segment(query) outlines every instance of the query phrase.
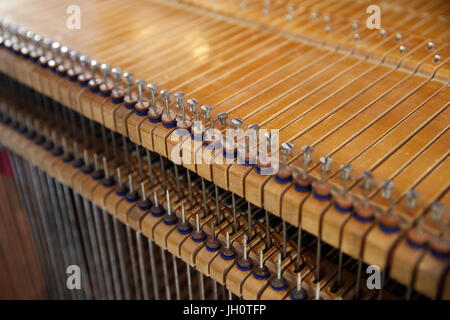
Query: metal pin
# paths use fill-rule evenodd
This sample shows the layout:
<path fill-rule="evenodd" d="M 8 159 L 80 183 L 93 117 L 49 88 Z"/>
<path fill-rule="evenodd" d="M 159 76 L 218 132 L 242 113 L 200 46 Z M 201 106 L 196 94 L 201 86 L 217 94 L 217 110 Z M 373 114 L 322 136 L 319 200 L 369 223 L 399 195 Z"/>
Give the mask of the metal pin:
<path fill-rule="evenodd" d="M 247 260 L 247 235 L 244 234 L 243 245 L 243 254 L 244 260 Z"/>
<path fill-rule="evenodd" d="M 302 280 L 301 272 L 298 272 L 297 275 L 297 291 L 299 291 L 303 288 L 301 288 Z"/>
<path fill-rule="evenodd" d="M 138 164 L 138 168 L 139 176 L 142 178 L 140 179 L 144 179 L 144 174 L 142 168 L 142 161 L 141 156 L 140 149 L 139 145 L 135 144 L 136 148 L 136 156 Z"/>
<path fill-rule="evenodd" d="M 400 53 L 403 53 L 407 51 L 407 47 L 403 45 L 401 45 L 399 49 Z"/>
<path fill-rule="evenodd" d="M 226 125 L 226 121 L 228 117 L 228 114 L 224 112 L 220 112 L 222 113 L 217 114 L 217 119 L 218 117 L 221 126 L 225 126 Z"/>
<path fill-rule="evenodd" d="M 117 167 L 116 170 L 117 177 L 118 183 L 119 188 L 123 186 L 121 174 L 120 167 Z"/>
<path fill-rule="evenodd" d="M 141 187 L 142 199 L 144 202 L 147 198 L 145 190 L 145 183 L 143 182 L 141 182 Z"/>
<path fill-rule="evenodd" d="M 127 80 L 127 93 L 129 98 L 132 99 L 132 87 L 134 83 L 134 74 L 132 73 L 127 73 L 123 75 Z"/>
<path fill-rule="evenodd" d="M 148 84 L 147 87 L 150 91 L 151 92 L 152 102 L 151 107 L 155 112 L 156 110 L 156 93 L 158 88 L 158 84 L 154 83 L 150 83 L 152 84 Z"/>
<path fill-rule="evenodd" d="M 158 278 L 156 272 L 157 272 L 156 267 L 154 254 L 153 249 L 153 241 L 150 239 L 148 239 L 149 249 L 150 262 L 151 266 L 151 271 L 153 286 L 155 300 L 159 300 L 159 291 Z M 156 198 L 156 191 L 155 193 L 154 192 Z M 157 203 L 156 200 L 155 203 Z"/>
<path fill-rule="evenodd" d="M 232 195 L 232 202 L 233 220 L 233 233 L 237 232 L 238 227 L 237 216 L 236 207 L 235 196 L 233 192 Z"/>
<path fill-rule="evenodd" d="M 187 274 L 188 290 L 188 299 L 191 300 L 193 299 L 192 286 L 191 278 L 190 265 L 188 264 L 186 264 Z"/>
<path fill-rule="evenodd" d="M 188 192 L 188 196 L 190 207 L 191 210 L 193 207 L 193 198 L 192 187 L 190 171 L 191 170 L 187 169 L 187 176 Z"/>
<path fill-rule="evenodd" d="M 201 107 L 202 112 L 203 110 L 204 115 L 204 119 L 209 119 L 210 117 L 210 112 L 212 108 L 210 105 L 205 105 Z"/>
<path fill-rule="evenodd" d="M 316 285 L 315 300 L 320 300 L 320 282 L 317 282 Z"/>
<path fill-rule="evenodd" d="M 198 102 L 196 99 L 192 98 L 191 98 L 189 99 L 188 99 L 187 103 L 188 103 L 190 107 L 190 111 L 191 113 L 195 113 L 197 112 L 197 108 Z"/>
<path fill-rule="evenodd" d="M 217 283 L 212 277 L 211 279 L 213 291 L 213 300 L 218 300 L 218 296 Z"/>
<path fill-rule="evenodd" d="M 160 162 L 161 170 L 162 180 L 162 184 L 167 190 L 168 186 L 168 185 L 166 177 L 166 172 L 165 170 L 163 157 L 160 154 Z"/>
<path fill-rule="evenodd" d="M 134 192 L 134 186 L 132 180 L 132 175 L 130 174 L 128 175 L 129 189 L 129 193 L 130 193 Z"/>
<path fill-rule="evenodd" d="M 177 107 L 181 109 L 184 109 L 184 105 L 183 100 L 185 96 L 183 92 L 176 92 L 174 95 L 175 99 L 176 97 L 177 103 Z"/>
<path fill-rule="evenodd" d="M 341 179 L 342 179 L 344 183 L 343 188 L 343 194 L 344 198 L 347 196 L 348 192 L 348 184 L 350 179 L 350 175 L 352 171 L 352 168 L 350 164 L 344 164 L 342 165 L 341 166 L 341 171 L 342 171 L 341 175 Z"/>
<path fill-rule="evenodd" d="M 311 161 L 311 155 L 314 149 L 312 146 L 308 146 L 306 145 L 301 148 L 303 153 L 303 168 L 302 175 L 303 179 L 306 179 L 308 175 L 308 166 Z"/>
<path fill-rule="evenodd" d="M 107 64 L 102 64 L 101 67 L 100 67 L 103 72 L 103 82 L 105 86 L 106 89 L 108 85 L 108 79 L 109 73 L 111 69 L 111 66 Z"/>
<path fill-rule="evenodd" d="M 172 213 L 171 208 L 170 197 L 169 192 L 170 191 L 166 190 L 166 194 L 167 210 L 167 215 L 169 215 L 169 217 Z"/>
<path fill-rule="evenodd" d="M 300 270 L 301 262 L 301 258 L 302 240 L 302 230 L 300 226 L 298 227 L 297 244 L 297 252 L 296 257 L 295 270 L 299 272 Z"/>
<path fill-rule="evenodd" d="M 207 204 L 206 191 L 205 182 L 203 177 L 201 177 L 202 193 L 203 205 L 203 209 L 204 213 L 203 218 L 205 218 L 208 214 L 208 208 Z"/>
<path fill-rule="evenodd" d="M 413 190 L 410 190 L 406 192 L 407 202 L 406 206 L 411 209 L 413 209 L 415 208 L 417 203 L 417 199 L 419 198 L 419 194 L 417 191 Z"/>
<path fill-rule="evenodd" d="M 145 263 L 143 258 L 144 252 L 142 241 L 142 236 L 141 232 L 136 232 L 136 238 L 138 253 L 139 268 L 141 280 L 141 283 L 143 295 L 144 300 L 149 300 L 148 285 L 147 287 L 148 280 L 147 282 L 146 268 Z"/>
<path fill-rule="evenodd" d="M 247 218 L 248 222 L 248 238 L 250 242 L 252 239 L 252 213 L 251 206 L 250 202 L 248 202 L 248 206 L 247 210 L 248 216 Z"/>
<path fill-rule="evenodd" d="M 262 269 L 264 266 L 264 261 L 263 250 L 260 250 L 259 257 L 259 267 Z"/>
<path fill-rule="evenodd" d="M 211 140 L 214 141 L 215 139 L 215 122 L 214 117 L 211 117 L 210 120 L 210 124 Z"/>
<path fill-rule="evenodd" d="M 127 167 L 128 173 L 132 172 L 131 171 L 130 163 L 129 159 L 128 148 L 127 138 L 124 136 L 122 136 L 122 141 L 124 154 L 125 156 L 125 163 Z"/>
<path fill-rule="evenodd" d="M 112 71 L 113 75 L 114 85 L 115 90 L 119 90 L 119 83 L 121 80 L 122 74 L 122 70 L 119 68 L 113 68 Z M 131 98 L 131 95 L 130 96 Z"/>
<path fill-rule="evenodd" d="M 233 120 L 232 118 L 232 123 L 234 127 L 234 130 L 237 132 L 241 130 L 241 126 L 243 122 L 243 119 L 239 118 L 234 118 Z"/>
<path fill-rule="evenodd" d="M 391 180 L 384 180 L 381 185 L 382 187 L 382 197 L 385 199 L 390 199 L 392 194 L 392 191 L 395 185 L 393 181 Z"/>
<path fill-rule="evenodd" d="M 175 178 L 177 194 L 177 201 L 180 201 L 182 198 L 183 197 L 180 185 L 180 182 L 178 168 L 177 164 L 174 163 Z"/>
<path fill-rule="evenodd" d="M 182 204 L 182 223 L 185 223 L 186 222 L 186 218 L 184 204 Z"/>
<path fill-rule="evenodd" d="M 431 206 L 432 211 L 431 218 L 434 222 L 438 222 L 441 221 L 442 216 L 445 210 L 445 205 L 439 202 L 434 202 Z"/>
<path fill-rule="evenodd" d="M 85 166 L 88 166 L 90 163 L 88 155 L 88 151 L 85 149 L 84 148 L 83 153 Z"/>
<path fill-rule="evenodd" d="M 200 232 L 200 223 L 199 216 L 200 215 L 196 214 L 196 231 L 199 232 Z"/>
<path fill-rule="evenodd" d="M 281 254 L 278 255 L 277 264 L 277 278 L 280 279 L 281 279 L 281 270 L 282 272 L 281 268 L 282 256 Z"/>
<path fill-rule="evenodd" d="M 156 191 L 153 192 L 154 199 L 154 203 L 155 207 L 159 207 L 159 204 Z"/>
<path fill-rule="evenodd" d="M 82 56 L 79 58 L 80 62 L 81 69 L 81 73 L 85 78 L 86 76 L 86 65 L 89 64 L 89 57 L 86 56 Z"/>
<path fill-rule="evenodd" d="M 180 288 L 178 270 L 177 263 L 177 259 L 175 255 L 172 255 L 172 259 L 174 271 L 175 288 L 176 296 L 176 300 L 180 300 L 181 299 L 180 292 Z"/>
<path fill-rule="evenodd" d="M 74 50 L 70 51 L 69 57 L 70 57 L 71 68 L 75 73 L 75 61 L 79 59 L 80 57 L 80 53 L 77 51 L 72 51 Z"/>
<path fill-rule="evenodd" d="M 440 61 L 441 61 L 442 58 L 441 57 L 439 54 L 435 54 L 433 58 L 433 62 L 436 63 Z"/>
<path fill-rule="evenodd" d="M 106 157 L 102 157 L 103 165 L 104 169 L 103 167 L 104 171 L 105 179 L 108 179 L 109 177 L 109 170 L 108 170 Z"/>
<path fill-rule="evenodd" d="M 146 150 L 146 155 L 147 159 L 148 171 L 149 180 L 151 184 L 151 186 L 154 186 L 155 184 L 153 172 L 152 168 L 151 155 L 149 150 L 147 148 Z"/>
<path fill-rule="evenodd" d="M 269 214 L 267 210 L 265 210 L 265 214 L 266 232 L 266 239 L 265 237 L 266 244 L 266 248 L 270 248 L 271 246 L 270 228 L 269 219 Z"/>
<path fill-rule="evenodd" d="M 211 229 L 210 227 L 211 233 L 211 240 L 215 240 L 215 226 L 214 222 L 211 222 Z"/>
<path fill-rule="evenodd" d="M 160 249 L 161 251 L 162 262 L 163 268 L 163 273 L 164 281 L 166 292 L 166 298 L 167 300 L 171 300 L 171 296 L 169 283 L 168 272 L 166 257 L 165 253 L 165 249 L 161 247 Z"/>
<path fill-rule="evenodd" d="M 143 94 L 145 82 L 145 80 L 137 80 L 136 83 L 138 87 L 138 94 L 139 104 L 142 105 L 144 104 L 143 98 Z"/>
<path fill-rule="evenodd" d="M 321 176 L 322 181 L 326 181 L 326 174 L 330 169 L 330 168 L 332 161 L 331 157 L 322 157 L 321 156 L 320 161 L 322 167 Z"/>
<path fill-rule="evenodd" d="M 429 42 L 428 42 L 427 46 L 428 50 L 436 49 L 435 48 L 435 43 L 431 41 Z"/>
<path fill-rule="evenodd" d="M 321 256 L 321 238 L 319 235 L 317 238 L 316 258 L 316 267 L 315 265 L 316 272 L 315 277 L 315 281 L 319 282 L 321 278 L 320 268 Z"/>
<path fill-rule="evenodd" d="M 161 90 L 160 94 L 161 94 L 164 104 L 165 108 L 165 112 L 167 116 L 170 116 L 169 101 L 169 99 L 171 92 L 170 90 L 164 89 L 165 90 Z"/>
<path fill-rule="evenodd" d="M 230 235 L 228 231 L 226 234 L 226 248 L 229 249 L 230 249 Z"/>
<path fill-rule="evenodd" d="M 203 274 L 201 272 L 197 272 L 199 273 L 199 278 L 200 294 L 200 298 L 201 300 L 205 300 L 205 294 L 204 279 Z"/>
<path fill-rule="evenodd" d="M 217 224 L 219 225 L 221 222 L 220 208 L 219 197 L 218 188 L 216 184 L 214 184 L 215 192 L 215 198 L 216 212 L 216 216 Z"/>
<path fill-rule="evenodd" d="M 99 68 L 99 63 L 95 60 L 91 60 L 90 63 L 90 70 L 92 78 L 95 80 L 95 76 Z"/>

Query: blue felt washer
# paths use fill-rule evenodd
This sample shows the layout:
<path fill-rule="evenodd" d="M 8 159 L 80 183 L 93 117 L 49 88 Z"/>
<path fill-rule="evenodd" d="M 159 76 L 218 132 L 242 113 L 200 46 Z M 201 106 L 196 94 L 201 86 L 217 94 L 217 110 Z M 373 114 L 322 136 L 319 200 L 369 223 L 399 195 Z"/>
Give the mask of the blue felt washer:
<path fill-rule="evenodd" d="M 275 288 L 277 287 L 272 286 L 272 284 L 270 284 L 271 288 L 276 291 L 282 291 L 286 290 L 288 286 L 287 285 L 287 284 L 284 286 L 280 288 Z"/>
<path fill-rule="evenodd" d="M 340 207 L 336 202 L 334 205 L 335 209 L 341 213 L 348 213 L 352 211 L 352 207 L 348 208 L 344 208 Z"/>
<path fill-rule="evenodd" d="M 331 194 L 329 194 L 324 196 L 320 195 L 315 192 L 313 194 L 315 198 L 321 201 L 326 201 L 331 199 Z"/>
<path fill-rule="evenodd" d="M 260 276 L 255 273 L 255 271 L 253 271 L 253 275 L 255 279 L 260 280 L 264 280 L 269 278 L 270 274 L 268 272 L 267 275 L 263 276 Z"/>
<path fill-rule="evenodd" d="M 176 122 L 172 122 L 174 123 L 168 124 L 163 123 L 163 126 L 166 128 L 170 129 L 175 127 L 176 126 Z"/>
<path fill-rule="evenodd" d="M 407 239 L 407 244 L 412 248 L 417 250 L 424 249 L 426 247 L 426 243 L 422 244 L 417 244 L 413 242 L 409 239 Z"/>
<path fill-rule="evenodd" d="M 135 110 L 135 114 L 139 116 L 146 116 L 147 115 L 147 111 L 141 111 Z"/>
<path fill-rule="evenodd" d="M 175 221 L 168 222 L 164 220 L 163 221 L 164 224 L 169 225 L 173 225 L 177 223 L 178 219 L 173 220 Z"/>
<path fill-rule="evenodd" d="M 280 184 L 286 184 L 292 181 L 293 180 L 292 176 L 285 179 L 283 179 L 279 178 L 276 174 L 275 178 L 276 182 L 278 182 Z"/>
<path fill-rule="evenodd" d="M 380 230 L 387 234 L 393 234 L 399 231 L 400 231 L 400 227 L 390 228 L 381 223 L 379 225 Z"/>
<path fill-rule="evenodd" d="M 206 235 L 204 235 L 204 237 L 200 239 L 195 239 L 195 238 L 191 236 L 191 239 L 195 242 L 202 242 L 206 239 Z"/>
<path fill-rule="evenodd" d="M 207 251 L 211 252 L 215 252 L 219 250 L 220 248 L 220 246 L 216 248 L 211 248 L 206 245 L 206 247 Z"/>
<path fill-rule="evenodd" d="M 356 211 L 353 211 L 353 215 L 356 220 L 362 223 L 365 223 L 370 222 L 374 220 L 374 217 L 373 216 L 369 218 L 365 218 L 360 216 Z"/>
<path fill-rule="evenodd" d="M 179 233 L 183 235 L 187 235 L 187 234 L 191 233 L 192 229 L 193 228 L 191 228 L 187 230 L 180 230 L 179 228 L 177 229 Z"/>
<path fill-rule="evenodd" d="M 296 185 L 294 186 L 296 191 L 298 192 L 305 193 L 309 192 L 313 189 L 312 188 L 311 186 L 304 187 L 298 185 L 298 184 L 294 184 Z"/>
<path fill-rule="evenodd" d="M 220 252 L 220 257 L 221 255 L 222 259 L 227 260 L 231 260 L 235 258 L 236 257 L 236 253 L 231 256 L 226 256 L 222 254 L 224 253 Z"/>
<path fill-rule="evenodd" d="M 240 263 L 237 263 L 237 268 L 241 271 L 247 271 L 251 270 L 252 266 L 253 265 L 251 265 L 247 267 L 243 267 L 238 264 Z"/>

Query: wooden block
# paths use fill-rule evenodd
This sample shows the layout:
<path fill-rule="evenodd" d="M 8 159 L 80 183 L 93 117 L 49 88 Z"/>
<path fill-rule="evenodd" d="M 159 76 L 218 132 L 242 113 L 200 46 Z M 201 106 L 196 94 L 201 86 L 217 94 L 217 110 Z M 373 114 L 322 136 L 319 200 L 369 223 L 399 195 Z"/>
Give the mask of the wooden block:
<path fill-rule="evenodd" d="M 169 129 L 165 128 L 161 125 L 158 125 L 153 131 L 153 137 L 154 151 L 166 157 L 167 157 L 167 152 L 166 141 L 167 137 L 171 134 L 174 129 Z"/>
<path fill-rule="evenodd" d="M 138 203 L 139 200 L 134 202 L 130 202 L 125 199 L 125 200 L 118 203 L 116 209 L 116 215 L 117 217 L 122 223 L 127 224 L 128 218 L 128 214 L 132 208 L 137 207 Z"/>
<path fill-rule="evenodd" d="M 134 230 L 137 232 L 141 230 L 141 223 L 145 216 L 149 214 L 151 210 L 142 210 L 139 206 L 135 206 L 128 212 L 127 221 L 128 225 Z"/>
<path fill-rule="evenodd" d="M 383 270 L 387 267 L 389 263 L 390 255 L 391 251 L 395 245 L 404 234 L 405 231 L 400 231 L 393 234 L 388 234 L 382 231 L 379 226 L 378 226 L 371 229 L 366 237 L 364 248 L 363 259 L 365 262 L 371 265 L 377 265 Z"/>
<path fill-rule="evenodd" d="M 368 232 L 375 224 L 371 222 L 360 222 L 353 217 L 348 220 L 343 229 L 342 238 L 342 243 L 341 250 L 355 259 L 361 258 L 362 252 L 363 241 L 365 236 Z"/>
<path fill-rule="evenodd" d="M 141 145 L 140 127 L 140 124 L 144 122 L 148 122 L 146 116 L 140 116 L 135 113 L 132 114 L 128 116 L 126 124 L 127 128 L 128 136 L 131 141 L 139 145 Z"/>
<path fill-rule="evenodd" d="M 413 248 L 407 243 L 406 239 L 402 239 L 399 243 L 395 248 L 392 255 L 392 262 L 390 268 L 390 277 L 393 279 L 406 286 L 410 286 L 412 283 L 416 266 L 425 252 L 425 249 Z"/>
<path fill-rule="evenodd" d="M 104 125 L 109 128 L 115 131 L 115 127 L 110 127 L 106 125 L 105 120 L 103 116 L 105 112 L 104 112 L 103 108 L 108 105 L 109 98 L 101 97 L 100 95 L 94 94 L 93 93 L 90 105 L 91 111 L 91 119 L 99 123 Z"/>
<path fill-rule="evenodd" d="M 153 133 L 154 128 L 160 125 L 159 123 L 153 123 L 149 121 L 143 121 L 140 125 L 140 129 L 139 127 L 140 133 L 142 146 L 147 149 L 151 151 L 154 151 Z"/>
<path fill-rule="evenodd" d="M 345 224 L 351 217 L 350 212 L 342 212 L 337 210 L 334 205 L 329 205 L 324 214 L 322 218 L 321 236 L 323 241 L 331 245 L 336 248 L 340 248 L 342 239 L 342 231 Z"/>
<path fill-rule="evenodd" d="M 423 257 L 419 263 L 417 267 L 416 273 L 416 277 L 413 286 L 415 290 L 427 296 L 432 299 L 438 298 L 440 284 L 441 284 L 448 269 L 449 263 L 449 259 L 444 259 L 436 258 L 431 252 L 427 252 Z"/>
<path fill-rule="evenodd" d="M 114 127 L 117 132 L 126 137 L 128 137 L 127 120 L 130 115 L 134 113 L 134 109 L 130 109 L 126 108 L 122 103 L 116 108 L 104 108 L 104 113 L 103 115 L 105 123 L 108 128 Z"/>

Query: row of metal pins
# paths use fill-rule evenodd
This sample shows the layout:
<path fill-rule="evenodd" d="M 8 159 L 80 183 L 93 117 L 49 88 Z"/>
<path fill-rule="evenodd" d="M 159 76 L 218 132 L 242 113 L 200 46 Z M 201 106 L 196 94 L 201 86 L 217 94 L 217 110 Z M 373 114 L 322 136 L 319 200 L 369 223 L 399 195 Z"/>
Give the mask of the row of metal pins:
<path fill-rule="evenodd" d="M 237 222 L 236 203 L 234 194 L 232 194 L 233 216 L 233 232 L 237 231 Z M 202 193 L 204 205 L 204 212 L 206 217 L 207 212 L 206 203 L 205 186 L 203 178 L 202 181 Z M 283 257 L 285 257 L 286 251 L 286 240 L 285 233 L 286 227 L 283 223 Z M 127 164 L 129 168 L 128 151 L 126 147 L 127 143 L 124 137 L 124 142 L 125 160 Z M 163 177 L 163 181 L 167 186 L 167 181 L 166 183 L 163 160 L 161 156 L 161 165 Z M 251 208 L 249 205 L 249 237 L 251 237 Z M 217 216 L 220 217 L 219 213 L 219 209 L 217 205 Z M 216 205 L 218 198 L 216 193 Z M 270 237 L 267 237 L 268 241 L 270 241 Z M 178 176 L 176 181 L 179 182 Z M 177 189 L 179 190 L 179 186 L 178 184 Z M 177 168 L 175 165 L 176 171 L 177 173 Z M 178 190 L 178 194 L 180 195 L 180 193 Z M 319 253 L 317 257 L 320 257 Z M 140 159 L 137 160 L 140 162 Z M 139 150 L 137 153 L 139 154 Z M 189 174 L 188 179 L 189 181 Z M 190 183 L 189 188 L 190 190 Z M 140 170 L 140 165 L 139 168 Z"/>

